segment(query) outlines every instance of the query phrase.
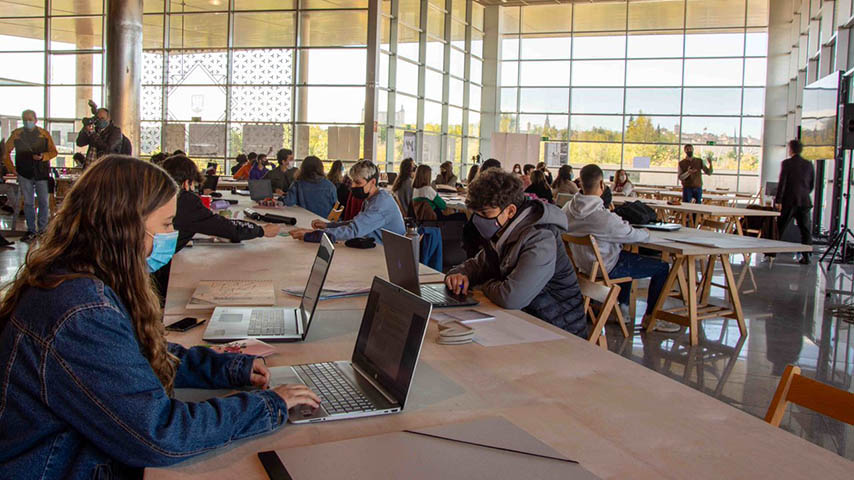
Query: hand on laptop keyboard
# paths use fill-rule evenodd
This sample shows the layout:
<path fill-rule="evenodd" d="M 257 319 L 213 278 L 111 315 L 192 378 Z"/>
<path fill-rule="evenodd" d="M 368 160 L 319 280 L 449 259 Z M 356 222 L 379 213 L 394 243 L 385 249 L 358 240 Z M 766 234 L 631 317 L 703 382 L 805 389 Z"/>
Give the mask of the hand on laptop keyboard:
<path fill-rule="evenodd" d="M 285 402 L 289 410 L 302 404 L 313 408 L 318 408 L 321 400 L 319 396 L 317 395 L 306 386 L 301 384 L 287 384 L 278 386 L 273 389 Z"/>

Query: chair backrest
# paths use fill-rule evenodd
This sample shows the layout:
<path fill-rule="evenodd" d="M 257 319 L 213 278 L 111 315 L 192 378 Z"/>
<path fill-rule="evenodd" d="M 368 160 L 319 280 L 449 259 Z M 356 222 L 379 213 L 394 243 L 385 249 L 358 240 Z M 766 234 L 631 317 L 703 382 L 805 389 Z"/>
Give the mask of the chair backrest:
<path fill-rule="evenodd" d="M 605 323 L 610 316 L 616 304 L 620 289 L 620 285 L 605 286 L 582 277 L 578 277 L 579 286 L 584 300 L 584 308 L 586 313 L 588 313 L 593 323 L 593 326 L 588 337 L 589 344 L 598 344 L 602 347 L 607 349 L 607 341 L 604 334 L 604 327 Z M 590 306 L 590 301 L 594 301 L 600 304 L 601 308 L 598 316 L 594 315 L 593 310 Z"/>
<path fill-rule="evenodd" d="M 728 223 L 715 220 L 708 219 L 704 219 L 699 227 L 700 229 L 712 231 L 720 233 L 730 233 L 729 231 L 731 226 Z"/>
<path fill-rule="evenodd" d="M 567 252 L 575 268 L 577 273 L 581 271 L 572 256 L 570 245 L 577 245 L 586 247 L 591 249 L 596 259 L 589 272 L 583 272 L 588 274 L 588 278 L 592 281 L 596 281 L 597 277 L 601 277 L 606 284 L 610 283 L 610 279 L 604 266 L 604 262 L 595 239 L 592 235 L 578 236 L 574 236 L 565 232 L 562 236 Z"/>
<path fill-rule="evenodd" d="M 563 207 L 573 196 L 573 194 L 565 193 L 558 193 L 555 200 L 555 204 L 559 207 Z"/>
<path fill-rule="evenodd" d="M 854 425 L 854 393 L 848 392 L 803 376 L 799 367 L 792 365 L 787 365 L 765 417 L 765 421 L 775 426 L 779 426 L 789 402 L 800 405 L 827 416 L 849 424 Z"/>
<path fill-rule="evenodd" d="M 407 211 L 404 207 L 399 198 L 397 194 L 393 192 L 392 196 L 401 213 L 401 214 L 405 219 L 407 216 Z"/>
<path fill-rule="evenodd" d="M 339 220 L 342 214 L 344 209 L 340 203 L 336 202 L 329 214 L 327 220 L 334 222 Z"/>

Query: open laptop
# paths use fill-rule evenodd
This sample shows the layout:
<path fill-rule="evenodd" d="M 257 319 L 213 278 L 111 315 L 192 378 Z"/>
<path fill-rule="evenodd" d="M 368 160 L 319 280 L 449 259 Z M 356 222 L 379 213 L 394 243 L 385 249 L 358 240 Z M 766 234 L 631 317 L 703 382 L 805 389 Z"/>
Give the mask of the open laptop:
<path fill-rule="evenodd" d="M 316 312 L 317 305 L 334 253 L 334 247 L 327 235 L 323 234 L 300 304 L 298 308 L 270 307 L 216 307 L 203 336 L 204 341 L 223 342 L 251 337 L 267 341 L 298 341 L 305 340 L 312 320 Z"/>
<path fill-rule="evenodd" d="M 210 175 L 205 177 L 201 190 L 203 192 L 208 189 L 214 191 L 216 191 L 218 187 L 219 177 L 218 175 Z"/>
<path fill-rule="evenodd" d="M 479 302 L 467 295 L 455 295 L 442 283 L 431 283 L 421 284 L 419 280 L 418 237 L 409 238 L 384 229 L 381 231 L 388 275 L 391 282 L 404 288 L 430 302 L 434 307 L 452 307 L 477 305 Z"/>
<path fill-rule="evenodd" d="M 406 404 L 432 309 L 431 304 L 400 287 L 375 277 L 372 284 L 351 360 L 289 366 L 282 375 L 275 374 L 276 383 L 304 383 L 321 397 L 321 405 L 315 409 L 307 406 L 295 407 L 289 411 L 289 421 L 293 423 L 305 423 L 380 415 L 400 412 Z"/>
<path fill-rule="evenodd" d="M 256 202 L 259 202 L 273 197 L 273 193 L 272 189 L 271 180 L 267 179 L 261 179 L 257 180 L 248 180 L 249 195 L 251 199 Z"/>

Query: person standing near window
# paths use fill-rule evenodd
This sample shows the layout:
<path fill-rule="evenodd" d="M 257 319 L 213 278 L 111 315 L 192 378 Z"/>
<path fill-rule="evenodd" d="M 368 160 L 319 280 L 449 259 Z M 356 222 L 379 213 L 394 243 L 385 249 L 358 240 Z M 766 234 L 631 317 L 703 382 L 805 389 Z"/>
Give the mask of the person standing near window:
<path fill-rule="evenodd" d="M 791 140 L 788 144 L 789 157 L 782 162 L 774 204 L 775 208 L 781 212 L 778 225 L 781 236 L 793 218 L 799 230 L 802 244 L 808 245 L 812 244 L 809 213 L 813 205 L 811 195 L 814 188 L 815 173 L 813 164 L 801 157 L 803 146 L 799 140 Z M 804 264 L 810 264 L 810 253 L 803 253 L 799 263 Z"/>
<path fill-rule="evenodd" d="M 50 172 L 50 160 L 57 156 L 57 150 L 49 133 L 36 125 L 37 117 L 33 110 L 26 110 L 21 113 L 24 126 L 13 131 L 6 143 L 6 147 L 3 156 L 3 162 L 9 172 L 17 175 L 21 193 L 24 200 L 24 210 L 27 228 L 27 233 L 20 239 L 26 243 L 33 240 L 46 229 L 49 218 L 49 203 L 48 180 Z M 36 220 L 35 199 L 38 201 L 38 224 Z M 11 150 L 15 150 L 15 164 L 11 162 Z"/>
<path fill-rule="evenodd" d="M 702 203 L 702 172 L 710 176 L 713 172 L 713 168 L 711 159 L 708 160 L 708 166 L 706 166 L 703 160 L 693 156 L 694 150 L 693 145 L 687 143 L 684 148 L 685 158 L 678 163 L 678 177 L 681 182 L 683 187 L 682 194 L 682 201 L 686 203 L 693 201 L 699 204 Z"/>

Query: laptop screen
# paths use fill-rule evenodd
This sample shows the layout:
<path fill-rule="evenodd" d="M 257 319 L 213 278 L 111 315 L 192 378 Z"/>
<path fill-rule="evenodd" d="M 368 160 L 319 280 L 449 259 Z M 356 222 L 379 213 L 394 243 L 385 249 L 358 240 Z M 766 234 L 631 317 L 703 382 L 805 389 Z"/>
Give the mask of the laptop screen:
<path fill-rule="evenodd" d="M 388 275 L 390 282 L 406 289 L 420 296 L 420 286 L 418 274 L 417 247 L 417 237 L 409 238 L 384 229 L 381 231 Z"/>
<path fill-rule="evenodd" d="M 251 200 L 256 201 L 260 201 L 269 198 L 273 196 L 271 180 L 267 179 L 262 179 L 258 180 L 250 180 L 248 184 Z"/>
<path fill-rule="evenodd" d="M 380 384 L 401 406 L 405 404 L 420 352 L 432 307 L 430 303 L 395 285 L 375 276 L 370 293 L 351 361 Z"/>
<path fill-rule="evenodd" d="M 334 252 L 334 246 L 327 235 L 323 234 L 321 240 L 300 304 L 299 311 L 303 334 L 307 333 L 308 327 L 319 300 Z"/>

